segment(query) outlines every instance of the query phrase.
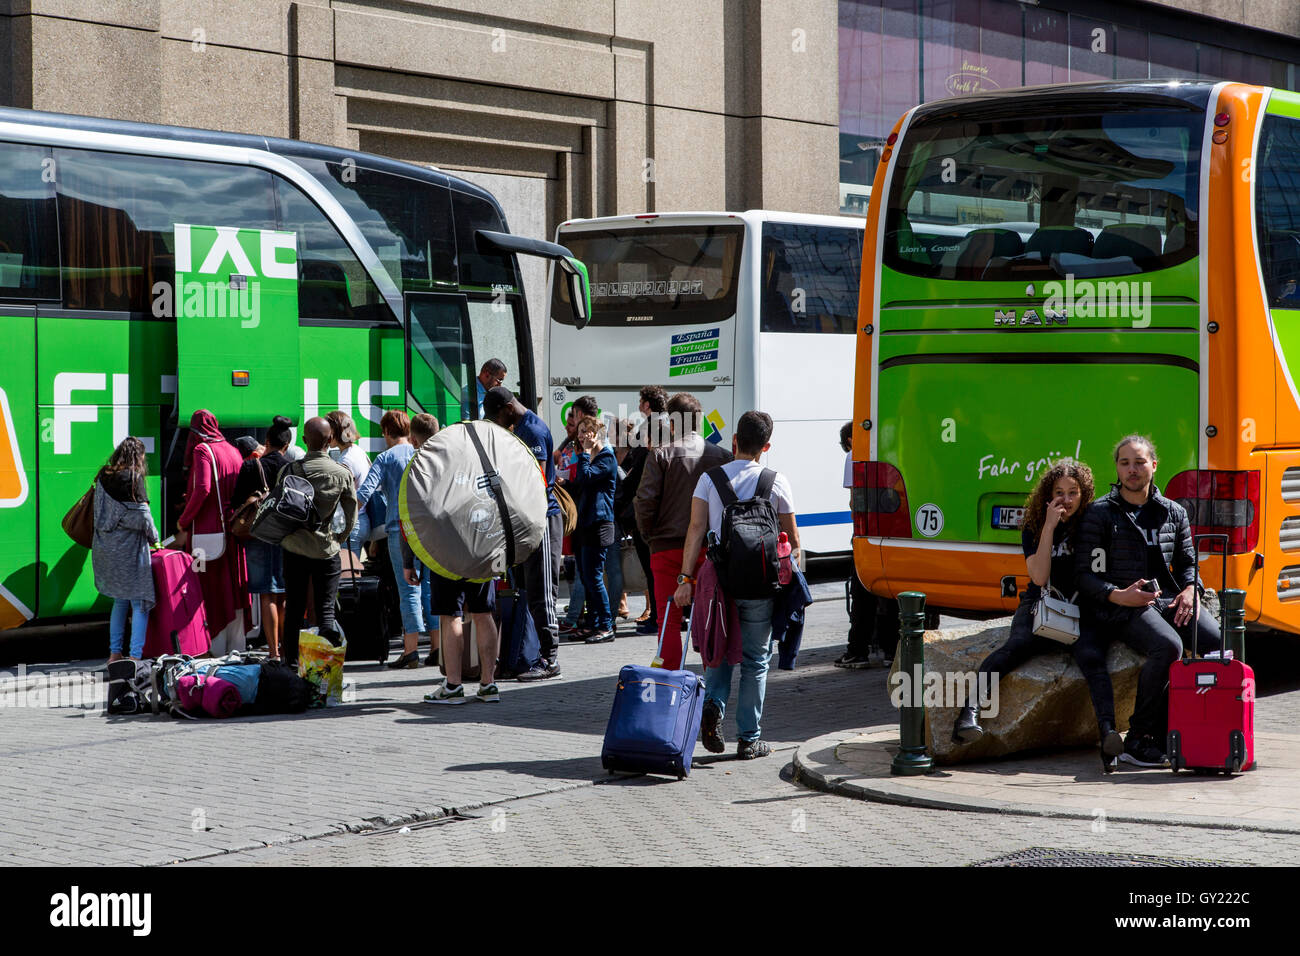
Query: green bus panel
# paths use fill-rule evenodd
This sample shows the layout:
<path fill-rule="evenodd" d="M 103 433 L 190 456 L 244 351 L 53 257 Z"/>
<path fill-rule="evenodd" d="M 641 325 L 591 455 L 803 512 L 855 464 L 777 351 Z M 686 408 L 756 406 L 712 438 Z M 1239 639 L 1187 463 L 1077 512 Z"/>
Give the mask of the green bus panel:
<path fill-rule="evenodd" d="M 179 224 L 175 225 L 177 254 L 174 306 L 180 390 L 179 407 L 181 424 L 186 424 L 196 409 L 210 410 L 223 425 L 265 426 L 276 413 L 297 417 L 294 408 L 299 390 L 298 283 L 294 233 Z M 346 276 L 334 281 L 315 282 L 328 294 L 345 295 Z"/>
<path fill-rule="evenodd" d="M 37 584 L 44 572 L 37 558 L 37 464 L 36 446 L 35 367 L 31 360 L 0 361 L 0 628 L 16 626 L 34 615 L 37 603 Z M 34 354 L 35 318 L 28 317 L 0 317 L 0 338 L 10 356 L 26 357 Z"/>
<path fill-rule="evenodd" d="M 358 429 L 361 447 L 372 457 L 384 448 L 379 422 L 384 412 L 391 409 L 406 409 L 405 361 L 403 331 L 396 327 L 319 327 L 303 326 L 299 335 L 301 377 L 296 398 L 275 414 L 302 415 L 301 421 L 339 408 L 351 415 Z M 266 428 L 272 419 L 269 415 L 254 424 Z"/>
<path fill-rule="evenodd" d="M 1063 362 L 1078 356 L 1080 361 L 1094 361 L 1096 356 L 1122 354 L 1135 357 L 1148 355 L 1174 358 L 1185 364 L 1199 365 L 1199 335 L 1193 331 L 1174 331 L 1151 334 L 1135 332 L 1096 332 L 1078 331 L 1067 335 L 1052 333 L 1034 334 L 991 331 L 987 333 L 974 332 L 958 335 L 940 335 L 920 333 L 897 333 L 880 338 L 879 360 L 887 371 L 891 361 L 905 361 L 911 356 L 1002 354 L 1033 356 L 1060 355 Z"/>
<path fill-rule="evenodd" d="M 1135 295 L 1143 302 L 1199 302 L 1199 258 L 1194 258 L 1169 268 L 1135 275 L 1051 280 L 1039 278 L 1013 281 L 970 281 L 911 276 L 881 265 L 881 305 L 912 304 L 931 310 L 925 317 L 926 327 L 952 328 L 950 316 L 965 310 L 935 307 L 951 303 L 970 306 L 979 305 L 990 310 L 995 306 L 1041 306 L 1053 293 L 1069 298 L 1079 306 L 1090 296 L 1092 310 L 1103 295 L 1108 305 L 1120 299 L 1119 292 L 1127 292 L 1130 299 Z M 1114 325 L 1116 316 L 1103 314 L 1070 321 L 1097 326 Z M 1060 288 L 1048 288 L 1054 280 Z M 981 319 L 976 326 L 987 324 Z"/>
<path fill-rule="evenodd" d="M 1150 435 L 1160 451 L 1159 485 L 1181 470 L 1196 467 L 1198 384 L 1196 371 L 1170 364 L 1018 364 L 972 361 L 896 365 L 879 372 L 878 460 L 898 466 L 904 482 L 915 537 L 941 540 L 1019 543 L 1019 531 L 992 528 L 992 506 L 1021 504 L 1049 460 L 1077 456 L 1092 467 L 1098 494 L 1105 494 L 1116 477 L 1111 455 L 1114 442 L 1125 433 L 1138 432 Z M 928 504 L 941 516 L 942 526 L 935 535 L 922 535 L 918 529 L 917 512 Z"/>
<path fill-rule="evenodd" d="M 160 521 L 163 417 L 170 414 L 176 389 L 174 325 L 162 320 L 75 319 L 47 316 L 37 319 L 37 424 L 40 470 L 39 512 L 37 522 L 39 548 L 38 615 L 45 616 L 103 611 L 111 605 L 95 592 L 88 551 L 72 543 L 60 528 L 63 516 L 87 489 L 120 440 L 130 434 L 142 439 L 147 447 L 148 485 L 155 521 Z"/>

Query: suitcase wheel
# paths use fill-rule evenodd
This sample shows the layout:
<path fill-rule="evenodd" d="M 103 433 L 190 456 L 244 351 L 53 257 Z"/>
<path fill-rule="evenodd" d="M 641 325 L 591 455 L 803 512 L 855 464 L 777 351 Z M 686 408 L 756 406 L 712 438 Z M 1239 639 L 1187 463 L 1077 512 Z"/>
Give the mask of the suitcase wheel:
<path fill-rule="evenodd" d="M 1228 774 L 1240 773 L 1245 761 L 1245 742 L 1243 732 L 1234 729 L 1229 736 L 1229 753 L 1225 769 Z"/>
<path fill-rule="evenodd" d="M 1172 772 L 1177 773 L 1186 766 L 1181 754 L 1181 735 L 1179 731 L 1175 730 L 1170 730 L 1167 736 L 1167 756 L 1170 762 Z"/>

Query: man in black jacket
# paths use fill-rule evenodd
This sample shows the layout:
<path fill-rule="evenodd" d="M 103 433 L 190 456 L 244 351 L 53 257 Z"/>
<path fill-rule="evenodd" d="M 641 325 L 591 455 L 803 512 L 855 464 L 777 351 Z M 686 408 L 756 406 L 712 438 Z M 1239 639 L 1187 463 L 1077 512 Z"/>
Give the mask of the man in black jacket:
<path fill-rule="evenodd" d="M 1102 640 L 1119 639 L 1146 658 L 1138 681 L 1137 697 L 1122 760 L 1140 766 L 1167 766 L 1164 743 L 1169 665 L 1182 657 L 1182 635 L 1188 636 L 1201 587 L 1188 516 L 1181 505 L 1160 495 L 1153 480 L 1158 458 L 1152 442 L 1142 435 L 1123 438 L 1114 451 L 1118 481 L 1109 494 L 1095 501 L 1084 516 L 1075 550 L 1082 606 L 1097 620 L 1097 632 Z M 1197 620 L 1197 650 L 1201 653 L 1220 648 L 1219 625 L 1202 605 Z"/>

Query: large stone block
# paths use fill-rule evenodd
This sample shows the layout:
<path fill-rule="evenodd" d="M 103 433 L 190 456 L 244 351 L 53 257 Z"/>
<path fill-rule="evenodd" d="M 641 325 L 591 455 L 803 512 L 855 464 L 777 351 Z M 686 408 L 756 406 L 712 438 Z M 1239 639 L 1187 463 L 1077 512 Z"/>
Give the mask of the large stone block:
<path fill-rule="evenodd" d="M 981 625 L 925 632 L 923 683 L 942 680 L 946 691 L 942 706 L 926 706 L 926 744 L 936 765 L 987 759 L 1025 751 L 1094 745 L 1099 742 L 1096 719 L 1085 680 L 1067 649 L 1035 657 L 1001 678 L 996 692 L 997 716 L 980 716 L 985 735 L 973 744 L 955 743 L 950 735 L 961 701 L 951 690 L 964 685 L 963 676 L 973 674 L 985 658 L 1007 640 L 1010 627 Z M 1118 641 L 1110 646 L 1107 661 L 1114 691 L 1118 729 L 1126 730 L 1134 707 L 1137 679 L 1143 659 Z M 890 675 L 889 688 L 901 687 L 897 656 Z"/>

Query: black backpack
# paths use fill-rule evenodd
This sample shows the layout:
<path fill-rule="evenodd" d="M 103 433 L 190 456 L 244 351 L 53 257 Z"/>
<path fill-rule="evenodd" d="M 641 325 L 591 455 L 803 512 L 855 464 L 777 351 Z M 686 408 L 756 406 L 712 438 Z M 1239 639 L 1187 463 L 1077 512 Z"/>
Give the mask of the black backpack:
<path fill-rule="evenodd" d="M 776 506 L 769 497 L 776 477 L 776 472 L 765 468 L 759 477 L 754 496 L 743 501 L 738 499 L 721 465 L 707 472 L 719 494 L 723 507 L 720 538 L 708 554 L 715 566 L 722 589 L 732 599 L 760 599 L 772 597 L 779 589 L 779 562 L 777 547 L 780 530 Z"/>

